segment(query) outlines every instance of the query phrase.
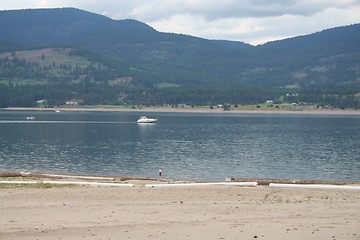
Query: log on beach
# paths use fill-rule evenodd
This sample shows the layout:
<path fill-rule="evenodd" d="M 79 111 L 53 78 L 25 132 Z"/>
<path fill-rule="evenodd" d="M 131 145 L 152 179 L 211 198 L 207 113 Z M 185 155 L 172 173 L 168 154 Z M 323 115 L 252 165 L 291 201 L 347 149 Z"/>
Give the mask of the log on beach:
<path fill-rule="evenodd" d="M 293 179 L 269 179 L 249 178 L 231 178 L 231 181 L 238 182 L 258 182 L 259 185 L 267 185 L 267 187 L 270 183 L 291 184 L 319 184 L 340 185 L 360 185 L 360 182 L 345 181 L 327 180 L 314 180 L 308 179 L 310 180 L 302 179 L 297 179 L 299 180 Z"/>
<path fill-rule="evenodd" d="M 22 177 L 22 174 L 19 172 L 0 172 L 0 177 Z"/>

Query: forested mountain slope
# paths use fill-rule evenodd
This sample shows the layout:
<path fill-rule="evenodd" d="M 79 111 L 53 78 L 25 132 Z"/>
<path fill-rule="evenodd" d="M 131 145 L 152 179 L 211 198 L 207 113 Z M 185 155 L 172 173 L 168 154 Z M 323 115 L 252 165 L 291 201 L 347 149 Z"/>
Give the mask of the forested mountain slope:
<path fill-rule="evenodd" d="M 238 95 L 246 89 L 271 90 L 269 96 L 283 94 L 285 87 L 313 94 L 318 90 L 323 98 L 327 94 L 338 94 L 353 95 L 360 91 L 360 24 L 330 29 L 308 35 L 267 43 L 263 45 L 254 46 L 241 42 L 209 40 L 186 35 L 160 32 L 145 24 L 135 20 L 114 20 L 104 16 L 72 8 L 39 9 L 0 11 L 0 49 L 2 53 L 2 61 L 12 61 L 13 65 L 4 63 L 0 66 L 0 83 L 18 83 L 25 79 L 29 83 L 81 84 L 86 80 L 88 84 L 95 83 L 111 84 L 124 82 L 138 89 L 143 88 L 151 89 L 157 97 L 156 103 L 169 102 L 169 100 L 158 96 L 164 89 L 159 90 L 159 85 L 170 89 L 165 90 L 184 94 L 194 89 L 200 89 L 201 100 L 193 100 L 195 93 L 183 99 L 189 102 L 214 102 L 210 97 L 206 97 L 205 89 L 214 95 L 219 95 L 216 101 L 240 101 L 233 99 L 221 98 L 220 95 L 227 95 L 226 90 L 239 89 L 232 95 Z M 38 51 L 42 49 L 67 49 L 68 59 L 81 57 L 88 61 L 92 69 L 97 69 L 97 74 L 75 74 L 76 65 L 72 64 L 70 69 L 64 69 L 65 63 L 61 65 L 61 71 L 56 71 L 48 66 L 53 64 L 60 69 L 60 63 L 54 62 L 49 64 L 43 59 L 47 66 L 42 66 L 41 70 L 33 68 L 27 73 L 30 65 L 40 61 L 34 59 L 22 59 L 20 51 L 31 50 Z M 13 68 L 15 64 L 26 64 L 27 68 Z M 15 71 L 9 75 L 9 67 Z M 132 99 L 136 102 L 140 95 Z M 44 54 L 45 60 L 50 59 Z M 121 96 L 128 95 L 121 92 Z"/>

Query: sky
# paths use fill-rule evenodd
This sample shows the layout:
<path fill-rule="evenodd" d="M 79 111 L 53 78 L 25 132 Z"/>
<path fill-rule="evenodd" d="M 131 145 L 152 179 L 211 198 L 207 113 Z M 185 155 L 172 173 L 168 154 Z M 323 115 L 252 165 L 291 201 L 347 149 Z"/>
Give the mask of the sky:
<path fill-rule="evenodd" d="M 325 29 L 352 24 L 360 23 L 360 0 L 0 0 L 0 10 L 73 7 L 100 14 L 116 20 L 127 19 L 134 19 L 145 23 L 159 31 L 185 34 L 208 39 L 218 39 L 240 41 L 256 45 L 271 41 L 317 32 Z"/>

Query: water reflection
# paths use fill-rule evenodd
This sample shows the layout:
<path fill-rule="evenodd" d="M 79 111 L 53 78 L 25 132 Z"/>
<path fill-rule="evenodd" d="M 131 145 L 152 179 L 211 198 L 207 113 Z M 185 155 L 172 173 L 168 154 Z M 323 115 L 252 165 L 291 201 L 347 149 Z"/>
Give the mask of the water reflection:
<path fill-rule="evenodd" d="M 31 112 L 37 119 L 33 121 L 26 121 L 27 112 L 0 112 L 0 168 L 4 170 L 37 171 L 107 175 L 124 175 L 156 177 L 160 167 L 167 178 L 190 179 L 222 180 L 226 177 L 284 178 L 346 180 L 360 181 L 360 116 L 329 116 L 259 115 L 158 113 L 159 122 L 154 124 L 137 124 L 138 113 L 131 112 L 127 113 L 69 112 L 54 113 L 46 112 Z"/>

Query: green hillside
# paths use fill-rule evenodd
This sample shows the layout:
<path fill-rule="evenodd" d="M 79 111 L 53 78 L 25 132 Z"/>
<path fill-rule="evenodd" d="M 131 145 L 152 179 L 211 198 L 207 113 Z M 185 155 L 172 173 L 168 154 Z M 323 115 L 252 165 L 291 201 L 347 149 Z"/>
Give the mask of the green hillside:
<path fill-rule="evenodd" d="M 269 43 L 258 46 L 252 46 L 241 42 L 209 40 L 186 35 L 159 32 L 147 25 L 135 20 L 113 20 L 104 16 L 72 8 L 44 9 L 0 11 L 0 85 L 0 107 L 25 105 L 32 106 L 40 99 L 45 98 L 52 104 L 62 104 L 70 98 L 80 99 L 85 104 L 216 104 L 220 103 L 243 104 L 256 104 L 271 99 L 278 103 L 285 102 L 302 102 L 339 107 L 359 108 L 360 76 L 360 24 L 335 28 L 312 34 Z"/>
<path fill-rule="evenodd" d="M 87 81 L 88 82 L 105 82 L 117 79 L 117 75 L 115 70 L 105 64 L 98 61 L 93 61 L 84 56 L 84 51 L 77 50 L 69 48 L 46 48 L 42 49 L 32 50 L 15 51 L 0 53 L 0 81 L 4 84 L 20 85 L 27 84 L 69 84 Z"/>

